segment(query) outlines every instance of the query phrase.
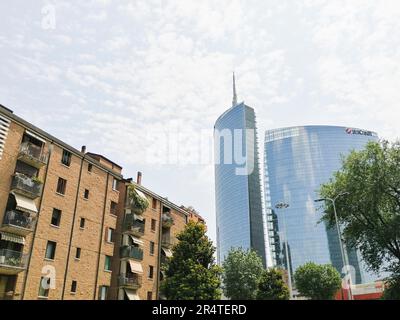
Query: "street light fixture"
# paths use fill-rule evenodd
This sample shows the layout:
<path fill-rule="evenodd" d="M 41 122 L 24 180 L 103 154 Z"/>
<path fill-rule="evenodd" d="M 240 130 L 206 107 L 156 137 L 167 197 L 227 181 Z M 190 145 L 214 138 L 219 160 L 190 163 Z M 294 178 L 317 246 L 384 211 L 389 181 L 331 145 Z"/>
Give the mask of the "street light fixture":
<path fill-rule="evenodd" d="M 293 298 L 293 294 L 291 274 L 289 258 L 288 247 L 288 243 L 286 227 L 286 219 L 284 213 L 283 216 L 284 233 L 285 239 L 285 248 L 287 267 L 288 276 L 289 296 L 291 300 Z M 275 205 L 276 210 L 277 209 L 287 209 L 289 206 L 289 204 L 282 202 L 280 202 Z"/>
<path fill-rule="evenodd" d="M 343 266 L 347 268 L 349 264 L 349 263 L 346 250 L 345 251 L 344 246 L 342 240 L 340 226 L 338 220 L 336 208 L 336 200 L 341 196 L 347 195 L 350 193 L 348 192 L 341 192 L 332 199 L 332 198 L 327 197 L 314 200 L 314 202 L 316 202 L 331 201 L 333 207 L 336 226 L 338 235 L 340 248 L 341 252 Z M 351 275 L 350 278 L 350 284 L 349 297 L 351 301 L 352 299 L 351 286 Z"/>

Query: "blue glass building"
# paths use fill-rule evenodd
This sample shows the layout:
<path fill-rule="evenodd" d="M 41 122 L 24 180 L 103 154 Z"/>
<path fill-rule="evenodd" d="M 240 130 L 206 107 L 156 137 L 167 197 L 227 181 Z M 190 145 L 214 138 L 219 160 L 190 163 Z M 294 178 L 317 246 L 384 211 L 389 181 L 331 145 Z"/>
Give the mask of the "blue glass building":
<path fill-rule="evenodd" d="M 222 114 L 217 120 L 214 127 L 215 149 L 215 190 L 216 206 L 218 263 L 221 264 L 232 247 L 236 248 L 241 247 L 245 249 L 254 249 L 262 258 L 264 265 L 266 265 L 264 227 L 265 217 L 263 213 L 263 206 L 257 140 L 255 114 L 253 109 L 243 103 L 236 104 L 236 99 L 234 94 L 233 107 Z"/>
<path fill-rule="evenodd" d="M 265 175 L 265 200 L 270 248 L 274 264 L 287 268 L 284 227 L 286 226 L 288 257 L 291 274 L 300 266 L 309 261 L 321 264 L 332 263 L 340 273 L 343 263 L 336 229 L 327 229 L 324 223 L 318 223 L 323 214 L 320 210 L 321 204 L 313 202 L 320 197 L 318 191 L 321 184 L 328 182 L 334 171 L 341 169 L 341 157 L 348 154 L 352 150 L 358 150 L 364 147 L 368 141 L 374 141 L 378 140 L 377 134 L 371 131 L 335 126 L 305 126 L 301 127 L 291 127 L 265 131 L 264 165 Z M 370 276 L 363 269 L 359 254 L 354 250 L 347 250 L 350 265 L 354 266 L 355 276 L 354 283 L 368 282 Z M 276 209 L 275 205 L 281 201 L 290 205 L 287 209 Z"/>

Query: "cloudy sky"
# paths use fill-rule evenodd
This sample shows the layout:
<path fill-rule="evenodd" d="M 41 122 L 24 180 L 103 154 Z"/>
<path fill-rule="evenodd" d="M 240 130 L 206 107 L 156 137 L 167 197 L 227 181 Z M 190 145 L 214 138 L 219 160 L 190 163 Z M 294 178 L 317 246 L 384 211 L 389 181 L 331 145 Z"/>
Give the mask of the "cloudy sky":
<path fill-rule="evenodd" d="M 231 72 L 236 71 L 239 100 L 255 108 L 261 141 L 265 129 L 304 124 L 335 124 L 374 130 L 382 137 L 393 139 L 400 136 L 400 1 L 330 0 L 222 1 L 190 0 L 170 1 L 151 0 L 113 1 L 106 0 L 74 1 L 2 0 L 0 4 L 0 102 L 27 120 L 76 147 L 87 145 L 89 151 L 103 154 L 122 165 L 126 177 L 135 176 L 138 170 L 143 171 L 143 185 L 179 204 L 192 205 L 207 219 L 210 237 L 215 238 L 214 182 L 208 141 L 216 118 L 230 106 L 232 98 Z"/>

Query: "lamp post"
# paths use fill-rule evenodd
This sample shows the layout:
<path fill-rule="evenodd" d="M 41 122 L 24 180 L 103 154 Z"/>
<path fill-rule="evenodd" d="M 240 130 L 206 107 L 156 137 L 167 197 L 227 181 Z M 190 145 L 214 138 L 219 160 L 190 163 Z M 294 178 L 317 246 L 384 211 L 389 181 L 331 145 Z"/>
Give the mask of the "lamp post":
<path fill-rule="evenodd" d="M 326 198 L 322 198 L 314 200 L 315 202 L 330 201 L 332 202 L 335 220 L 338 236 L 341 253 L 343 266 L 347 269 L 347 267 L 349 264 L 347 253 L 344 247 L 341 236 L 341 232 L 336 209 L 336 200 L 341 196 L 343 196 L 349 194 L 349 192 L 341 192 L 333 198 L 334 199 L 328 197 Z M 351 274 L 350 277 L 350 285 L 349 296 L 349 300 L 352 300 L 351 285 Z M 342 297 L 343 299 L 343 294 Z"/>
<path fill-rule="evenodd" d="M 285 250 L 287 266 L 288 276 L 289 296 L 291 300 L 293 298 L 293 294 L 291 274 L 289 258 L 288 247 L 287 233 L 286 226 L 286 221 L 284 213 L 283 216 L 283 224 L 284 228 L 285 246 Z M 278 203 L 275 206 L 276 209 L 287 209 L 289 206 L 289 204 L 282 202 Z"/>

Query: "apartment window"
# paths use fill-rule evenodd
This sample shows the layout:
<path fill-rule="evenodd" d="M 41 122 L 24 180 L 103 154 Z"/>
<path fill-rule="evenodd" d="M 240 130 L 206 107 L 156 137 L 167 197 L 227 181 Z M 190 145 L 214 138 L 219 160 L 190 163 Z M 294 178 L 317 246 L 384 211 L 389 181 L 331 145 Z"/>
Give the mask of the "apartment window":
<path fill-rule="evenodd" d="M 86 222 L 85 218 L 80 218 L 80 228 L 83 229 L 85 228 L 85 220 Z"/>
<path fill-rule="evenodd" d="M 66 191 L 67 180 L 63 179 L 64 178 L 60 178 L 59 177 L 57 186 L 57 190 L 56 192 L 60 194 L 63 194 L 64 195 Z"/>
<path fill-rule="evenodd" d="M 148 278 L 153 279 L 154 271 L 154 267 L 150 265 L 149 264 L 149 269 Z"/>
<path fill-rule="evenodd" d="M 152 208 L 155 209 L 157 208 L 157 199 L 153 198 L 152 201 Z"/>
<path fill-rule="evenodd" d="M 113 243 L 114 241 L 114 229 L 112 228 L 108 228 L 107 231 L 107 238 L 106 236 L 107 242 L 109 242 Z"/>
<path fill-rule="evenodd" d="M 45 257 L 47 259 L 54 260 L 55 256 L 56 248 L 56 242 L 50 241 L 47 242 Z"/>
<path fill-rule="evenodd" d="M 112 186 L 113 190 L 116 190 L 114 191 L 118 190 L 118 180 L 114 178 L 113 177 L 113 182 Z"/>
<path fill-rule="evenodd" d="M 152 293 L 153 292 L 149 291 L 147 293 L 147 300 L 152 300 Z"/>
<path fill-rule="evenodd" d="M 40 281 L 39 288 L 38 296 L 41 297 L 46 297 L 47 299 L 49 292 L 50 282 L 50 278 L 48 277 L 41 277 Z"/>
<path fill-rule="evenodd" d="M 51 225 L 55 226 L 59 226 L 60 225 L 61 215 L 61 210 L 57 209 L 54 208 L 53 211 L 51 221 Z"/>
<path fill-rule="evenodd" d="M 107 299 L 108 291 L 109 287 L 107 286 L 100 286 L 99 293 L 99 300 L 105 300 Z"/>
<path fill-rule="evenodd" d="M 77 289 L 77 281 L 73 280 L 71 284 L 71 293 L 76 293 Z"/>
<path fill-rule="evenodd" d="M 157 220 L 153 219 L 151 221 L 151 231 L 156 231 L 156 221 Z"/>
<path fill-rule="evenodd" d="M 154 255 L 155 249 L 155 243 L 151 241 L 150 244 L 150 255 Z"/>
<path fill-rule="evenodd" d="M 89 190 L 87 189 L 85 189 L 84 193 L 84 197 L 85 199 L 89 199 Z"/>
<path fill-rule="evenodd" d="M 117 207 L 117 203 L 113 201 L 111 201 L 110 209 L 110 213 L 114 215 L 116 215 Z"/>
<path fill-rule="evenodd" d="M 76 253 L 75 257 L 76 259 L 80 259 L 81 255 L 81 248 L 76 248 Z"/>
<path fill-rule="evenodd" d="M 105 271 L 111 271 L 111 256 L 107 256 L 106 254 L 105 259 L 105 268 L 104 266 Z"/>
<path fill-rule="evenodd" d="M 92 172 L 93 169 L 93 165 L 90 163 L 88 163 L 88 172 Z"/>
<path fill-rule="evenodd" d="M 63 150 L 62 158 L 61 162 L 63 162 L 61 163 L 69 167 L 71 163 L 71 153 L 69 151 L 65 150 Z"/>

